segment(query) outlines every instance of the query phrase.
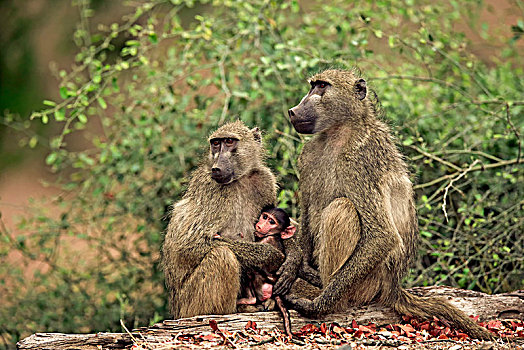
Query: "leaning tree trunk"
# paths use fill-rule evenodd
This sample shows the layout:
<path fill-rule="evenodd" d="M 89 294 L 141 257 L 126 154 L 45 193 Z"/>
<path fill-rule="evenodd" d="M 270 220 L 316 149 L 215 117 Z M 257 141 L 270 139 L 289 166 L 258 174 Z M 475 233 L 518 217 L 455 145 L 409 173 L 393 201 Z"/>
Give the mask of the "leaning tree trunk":
<path fill-rule="evenodd" d="M 275 327 L 282 328 L 282 316 L 277 312 L 262 312 L 225 315 L 217 315 L 199 316 L 175 320 L 166 320 L 149 327 L 140 328 L 128 333 L 67 334 L 55 333 L 36 333 L 20 341 L 16 346 L 20 349 L 128 349 L 133 345 L 133 337 L 153 346 L 172 339 L 175 335 L 185 331 L 195 333 L 201 331 L 209 331 L 209 320 L 215 320 L 220 327 L 224 327 L 233 332 L 243 330 L 248 321 L 255 321 L 259 329 L 271 329 Z M 504 320 L 513 319 L 524 319 L 524 291 L 493 295 L 488 295 L 483 293 L 446 287 L 420 287 L 409 289 L 412 293 L 421 296 L 437 296 L 446 298 L 449 302 L 467 314 L 477 316 L 483 321 L 494 319 Z M 320 320 L 311 319 L 299 316 L 295 311 L 291 311 L 291 321 L 293 330 L 297 330 L 309 323 L 324 322 L 328 323 L 335 322 L 341 325 L 346 325 L 355 319 L 358 323 L 365 324 L 371 322 L 381 325 L 400 322 L 400 316 L 389 308 L 378 305 L 370 305 L 365 307 L 351 308 L 343 313 L 330 314 Z"/>

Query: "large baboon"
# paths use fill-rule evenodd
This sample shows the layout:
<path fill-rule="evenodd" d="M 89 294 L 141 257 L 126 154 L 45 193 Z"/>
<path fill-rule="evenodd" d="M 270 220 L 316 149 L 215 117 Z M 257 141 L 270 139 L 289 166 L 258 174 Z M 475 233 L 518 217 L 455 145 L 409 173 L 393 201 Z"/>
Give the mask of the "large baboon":
<path fill-rule="evenodd" d="M 437 298 L 422 298 L 409 293 L 401 287 L 400 282 L 416 252 L 418 229 L 412 186 L 406 164 L 394 143 L 388 127 L 376 118 L 376 106 L 367 93 L 366 82 L 351 71 L 327 70 L 312 77 L 310 91 L 297 106 L 288 110 L 292 124 L 299 133 L 315 135 L 305 144 L 299 159 L 301 213 L 299 243 L 294 251 L 288 251 L 286 261 L 279 271 L 281 275 L 275 286 L 275 294 L 287 293 L 295 278 L 302 254 L 318 266 L 324 288 L 320 296 L 311 301 L 291 296 L 287 298 L 290 305 L 302 314 L 316 317 L 348 306 L 377 302 L 391 307 L 399 313 L 424 318 L 435 316 L 447 320 L 473 337 L 488 338 L 490 333 L 445 301 Z"/>
<path fill-rule="evenodd" d="M 169 295 L 171 312 L 175 318 L 206 314 L 223 314 L 235 312 L 237 296 L 240 289 L 241 272 L 256 269 L 275 272 L 284 260 L 284 255 L 278 250 L 268 244 L 260 244 L 247 241 L 253 241 L 253 225 L 263 207 L 274 204 L 276 197 L 276 186 L 275 177 L 264 163 L 263 156 L 264 152 L 260 133 L 257 128 L 250 130 L 241 121 L 223 125 L 209 137 L 210 147 L 209 155 L 192 174 L 188 189 L 182 199 L 174 205 L 162 250 L 162 263 Z M 222 238 L 218 239 L 214 238 L 217 234 Z"/>

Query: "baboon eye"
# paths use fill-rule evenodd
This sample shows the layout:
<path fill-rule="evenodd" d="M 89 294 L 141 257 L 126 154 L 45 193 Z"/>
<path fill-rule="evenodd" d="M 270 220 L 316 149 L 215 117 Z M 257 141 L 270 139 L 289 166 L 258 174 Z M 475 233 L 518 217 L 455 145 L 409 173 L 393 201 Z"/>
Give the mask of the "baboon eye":
<path fill-rule="evenodd" d="M 231 138 L 227 138 L 225 141 L 226 145 L 231 146 L 234 142 L 235 141 Z"/>
<path fill-rule="evenodd" d="M 270 224 L 274 225 L 275 223 L 275 221 L 271 219 L 269 220 Z"/>
<path fill-rule="evenodd" d="M 263 214 L 262 216 L 264 220 L 267 220 L 268 217 L 267 214 Z"/>
<path fill-rule="evenodd" d="M 326 83 L 320 83 L 318 86 L 321 88 L 325 88 L 326 87 Z"/>
<path fill-rule="evenodd" d="M 218 146 L 220 143 L 220 141 L 215 139 L 216 140 L 212 140 L 211 143 L 213 146 Z"/>

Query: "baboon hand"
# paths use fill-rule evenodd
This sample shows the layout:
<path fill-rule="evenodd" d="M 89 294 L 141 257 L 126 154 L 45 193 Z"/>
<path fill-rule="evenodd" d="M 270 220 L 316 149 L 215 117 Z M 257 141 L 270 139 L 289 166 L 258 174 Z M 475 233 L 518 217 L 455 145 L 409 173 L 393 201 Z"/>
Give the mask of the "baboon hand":
<path fill-rule="evenodd" d="M 297 277 L 298 273 L 298 268 L 293 264 L 286 260 L 277 272 L 276 275 L 279 276 L 276 282 L 274 287 L 273 294 L 278 295 L 284 295 L 288 294 L 291 288 Z M 300 267 L 300 265 L 297 266 Z"/>
<path fill-rule="evenodd" d="M 315 300 L 311 301 L 307 299 L 303 298 L 298 298 L 290 295 L 282 296 L 282 298 L 289 307 L 290 309 L 294 309 L 302 315 L 306 317 L 313 318 L 318 317 L 318 309 L 315 304 Z"/>

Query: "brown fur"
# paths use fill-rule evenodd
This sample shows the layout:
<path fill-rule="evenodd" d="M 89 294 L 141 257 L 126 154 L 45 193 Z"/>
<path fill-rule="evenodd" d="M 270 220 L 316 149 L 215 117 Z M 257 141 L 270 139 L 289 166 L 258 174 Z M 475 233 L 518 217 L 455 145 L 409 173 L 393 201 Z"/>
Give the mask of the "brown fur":
<path fill-rule="evenodd" d="M 378 302 L 394 308 L 397 312 L 423 318 L 434 316 L 447 320 L 473 337 L 490 338 L 491 334 L 454 307 L 439 298 L 422 298 L 410 294 L 399 285 L 407 270 L 410 261 L 416 254 L 418 228 L 412 188 L 407 167 L 393 140 L 388 127 L 376 118 L 375 106 L 368 96 L 365 81 L 349 71 L 328 70 L 311 77 L 312 89 L 299 105 L 290 110 L 291 120 L 298 132 L 314 134 L 311 140 L 305 144 L 299 160 L 301 207 L 300 231 L 295 249 L 288 252 L 288 258 L 281 269 L 281 277 L 275 287 L 275 293 L 286 292 L 295 277 L 301 255 L 319 266 L 324 288 L 321 295 L 313 301 L 288 297 L 290 304 L 303 314 L 317 317 L 333 311 L 341 311 L 346 305 L 358 305 Z"/>
<path fill-rule="evenodd" d="M 283 254 L 269 245 L 252 243 L 253 238 L 251 234 L 253 225 L 263 207 L 274 204 L 276 197 L 276 184 L 274 174 L 264 165 L 263 156 L 264 151 L 258 129 L 250 130 L 240 121 L 224 125 L 211 135 L 210 139 L 231 137 L 239 140 L 237 151 L 228 155 L 235 174 L 231 182 L 227 184 L 219 184 L 210 177 L 213 160 L 212 152 L 192 174 L 189 187 L 183 198 L 174 205 L 162 250 L 162 263 L 169 295 L 171 312 L 175 318 L 206 314 L 223 314 L 235 312 L 237 296 L 239 292 L 241 272 L 256 268 L 271 271 L 277 270 L 284 258 Z M 221 235 L 222 239 L 213 239 L 216 233 Z"/>

